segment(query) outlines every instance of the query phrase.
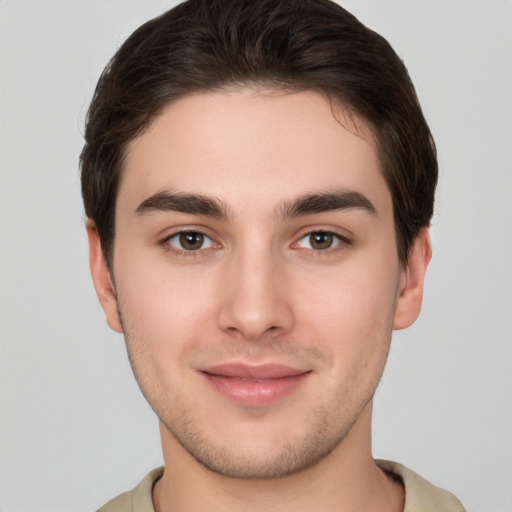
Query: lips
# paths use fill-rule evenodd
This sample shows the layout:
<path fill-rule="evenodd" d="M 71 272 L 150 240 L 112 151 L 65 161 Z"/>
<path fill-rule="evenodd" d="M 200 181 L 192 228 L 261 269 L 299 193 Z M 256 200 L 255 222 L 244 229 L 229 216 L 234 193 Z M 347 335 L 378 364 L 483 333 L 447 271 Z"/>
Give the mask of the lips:
<path fill-rule="evenodd" d="M 255 366 L 237 363 L 229 363 L 210 367 L 201 371 L 213 390 L 229 400 L 240 405 L 255 407 L 267 406 L 279 401 L 291 394 L 307 379 L 311 372 L 279 364 L 265 364 Z"/>

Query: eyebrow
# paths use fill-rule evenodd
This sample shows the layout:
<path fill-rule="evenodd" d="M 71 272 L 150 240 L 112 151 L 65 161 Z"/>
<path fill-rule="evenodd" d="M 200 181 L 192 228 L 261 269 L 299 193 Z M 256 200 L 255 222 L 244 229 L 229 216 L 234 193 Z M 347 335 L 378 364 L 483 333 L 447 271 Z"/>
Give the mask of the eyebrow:
<path fill-rule="evenodd" d="M 279 212 L 283 219 L 300 217 L 306 215 L 331 211 L 353 209 L 363 210 L 377 217 L 377 210 L 370 200 L 360 193 L 355 191 L 344 189 L 336 189 L 324 192 L 306 195 L 285 203 L 280 207 Z"/>
<path fill-rule="evenodd" d="M 377 216 L 377 210 L 368 198 L 359 192 L 343 189 L 337 189 L 328 191 L 305 195 L 284 203 L 277 209 L 277 213 L 282 219 L 295 218 L 302 216 L 331 211 L 353 209 L 359 209 Z M 135 215 L 142 216 L 152 213 L 171 211 L 196 215 L 202 215 L 224 220 L 229 219 L 229 208 L 220 199 L 199 194 L 182 194 L 169 191 L 161 191 L 147 198 L 136 208 Z"/>
<path fill-rule="evenodd" d="M 228 209 L 221 201 L 215 198 L 197 194 L 179 194 L 168 191 L 164 191 L 155 194 L 146 199 L 136 208 L 135 213 L 138 217 L 149 213 L 164 212 L 171 211 L 190 214 L 203 215 L 225 220 L 228 218 Z"/>

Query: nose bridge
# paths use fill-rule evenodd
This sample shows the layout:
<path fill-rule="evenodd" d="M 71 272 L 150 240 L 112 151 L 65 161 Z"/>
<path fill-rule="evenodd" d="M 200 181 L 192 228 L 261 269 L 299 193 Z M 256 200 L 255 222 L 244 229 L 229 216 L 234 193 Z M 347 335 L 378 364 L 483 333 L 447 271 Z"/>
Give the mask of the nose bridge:
<path fill-rule="evenodd" d="M 223 277 L 223 299 L 219 316 L 220 327 L 224 330 L 238 333 L 248 340 L 257 341 L 270 332 L 276 334 L 290 329 L 293 322 L 293 316 L 287 296 L 279 255 L 272 249 L 271 244 L 259 244 L 249 243 L 241 246 L 233 252 L 232 256 L 226 264 Z"/>

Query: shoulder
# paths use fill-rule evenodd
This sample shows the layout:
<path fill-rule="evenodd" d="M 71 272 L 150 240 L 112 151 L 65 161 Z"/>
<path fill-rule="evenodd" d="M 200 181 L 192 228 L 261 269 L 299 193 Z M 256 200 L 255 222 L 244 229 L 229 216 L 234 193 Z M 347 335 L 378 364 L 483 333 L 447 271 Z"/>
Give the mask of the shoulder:
<path fill-rule="evenodd" d="M 154 512 L 152 501 L 152 490 L 155 483 L 163 475 L 163 466 L 153 470 L 132 490 L 124 493 L 111 500 L 96 512 Z"/>
<path fill-rule="evenodd" d="M 376 463 L 379 468 L 398 477 L 402 480 L 405 490 L 405 503 L 404 512 L 464 512 L 465 510 L 459 500 L 451 493 L 434 485 L 413 471 L 398 463 L 384 460 L 376 460 Z"/>

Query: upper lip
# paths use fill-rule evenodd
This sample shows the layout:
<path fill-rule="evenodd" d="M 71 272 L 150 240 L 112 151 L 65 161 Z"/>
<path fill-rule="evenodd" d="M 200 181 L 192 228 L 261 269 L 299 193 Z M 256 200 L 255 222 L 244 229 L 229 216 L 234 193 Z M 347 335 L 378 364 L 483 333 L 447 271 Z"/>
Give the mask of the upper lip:
<path fill-rule="evenodd" d="M 225 363 L 216 365 L 203 369 L 202 371 L 209 374 L 226 377 L 246 379 L 275 379 L 296 376 L 309 372 L 308 371 L 281 364 L 270 363 L 258 365 L 250 365 L 242 363 Z"/>

